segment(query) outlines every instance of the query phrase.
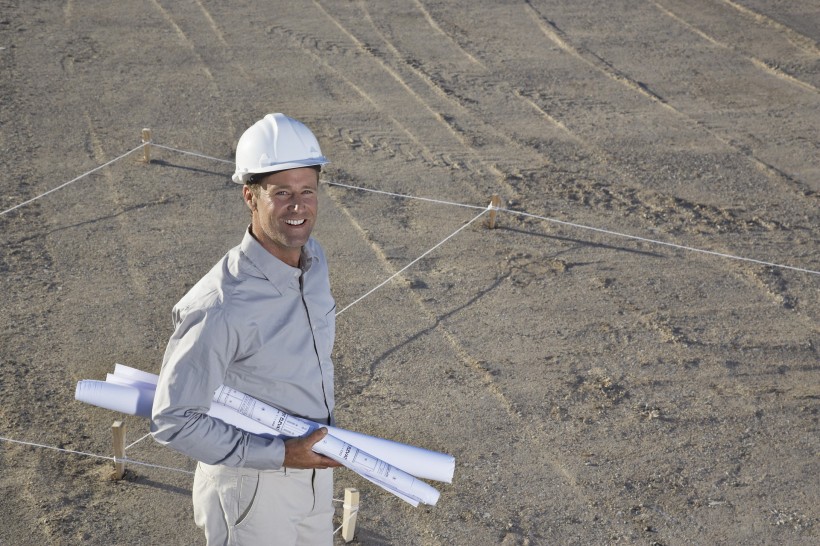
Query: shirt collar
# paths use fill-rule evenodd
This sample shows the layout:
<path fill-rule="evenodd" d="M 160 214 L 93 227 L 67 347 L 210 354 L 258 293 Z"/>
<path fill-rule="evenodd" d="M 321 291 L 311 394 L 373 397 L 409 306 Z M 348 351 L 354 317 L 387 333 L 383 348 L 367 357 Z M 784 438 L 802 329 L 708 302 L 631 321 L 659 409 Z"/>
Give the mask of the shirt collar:
<path fill-rule="evenodd" d="M 319 260 L 312 243 L 312 239 L 302 248 L 300 260 L 300 267 L 292 267 L 277 258 L 265 249 L 251 234 L 249 226 L 246 230 L 239 248 L 257 268 L 280 292 L 303 273 L 308 271 L 315 261 Z"/>

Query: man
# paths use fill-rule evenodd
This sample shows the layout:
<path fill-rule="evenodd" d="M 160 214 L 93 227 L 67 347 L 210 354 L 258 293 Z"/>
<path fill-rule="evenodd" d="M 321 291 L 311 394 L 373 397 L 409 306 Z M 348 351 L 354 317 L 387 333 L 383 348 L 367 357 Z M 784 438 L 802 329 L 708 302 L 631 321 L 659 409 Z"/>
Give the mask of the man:
<path fill-rule="evenodd" d="M 306 545 L 332 545 L 332 468 L 341 465 L 310 450 L 328 432 L 323 427 L 306 437 L 286 440 L 265 438 L 248 433 L 207 415 L 215 389 L 223 383 L 291 414 L 331 425 L 334 404 L 332 350 L 335 332 L 335 304 L 330 292 L 327 264 L 321 246 L 310 236 L 318 215 L 318 182 L 320 167 L 327 163 L 313 134 L 301 123 L 282 114 L 269 114 L 248 129 L 237 142 L 235 182 L 243 184 L 243 197 L 251 213 L 251 223 L 240 245 L 229 251 L 173 308 L 174 331 L 166 350 L 155 397 L 151 430 L 155 439 L 199 461 L 194 478 L 193 497 L 195 521 L 204 531 L 209 545 L 301 544 Z"/>

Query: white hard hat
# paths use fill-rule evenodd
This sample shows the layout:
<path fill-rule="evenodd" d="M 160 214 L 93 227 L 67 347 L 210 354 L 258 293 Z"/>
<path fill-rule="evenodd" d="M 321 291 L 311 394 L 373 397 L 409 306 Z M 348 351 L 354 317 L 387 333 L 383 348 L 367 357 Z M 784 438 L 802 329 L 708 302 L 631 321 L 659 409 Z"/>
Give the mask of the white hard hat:
<path fill-rule="evenodd" d="M 244 184 L 255 174 L 273 172 L 295 168 L 324 165 L 329 162 L 322 154 L 317 140 L 313 134 L 304 124 L 281 113 L 267 115 L 245 131 L 238 141 L 236 152 L 236 170 L 231 179 L 236 183 Z"/>

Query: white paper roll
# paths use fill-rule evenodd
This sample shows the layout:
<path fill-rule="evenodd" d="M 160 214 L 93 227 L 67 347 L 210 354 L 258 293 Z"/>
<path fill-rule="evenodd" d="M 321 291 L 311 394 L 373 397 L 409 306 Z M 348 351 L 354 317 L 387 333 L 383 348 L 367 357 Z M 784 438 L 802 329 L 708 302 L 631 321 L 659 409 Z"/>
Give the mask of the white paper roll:
<path fill-rule="evenodd" d="M 209 416 L 219 419 L 223 422 L 255 435 L 271 438 L 279 436 L 274 430 L 260 423 L 255 420 L 245 416 L 229 407 L 219 404 L 213 403 L 208 412 Z"/>
<path fill-rule="evenodd" d="M 366 452 L 374 454 L 391 465 L 400 468 L 418 478 L 434 480 L 452 484 L 456 460 L 451 455 L 339 428 L 327 426 L 330 434 L 345 442 L 356 446 Z M 109 375 L 109 381 L 141 387 L 146 384 L 157 385 L 158 375 L 117 363 L 113 377 Z M 252 419 L 246 417 L 242 425 L 230 422 L 249 432 L 262 435 L 270 435 L 271 430 Z M 325 425 L 305 420 L 315 429 Z M 214 411 L 209 411 L 210 415 L 220 418 Z M 223 417 L 223 421 L 229 422 Z"/>
<path fill-rule="evenodd" d="M 328 435 L 314 446 L 313 451 L 328 456 L 415 506 L 420 502 L 434 506 L 438 500 L 440 493 L 433 487 L 410 474 L 388 463 L 376 456 L 365 452 L 330 435 Z M 278 435 L 273 428 L 239 412 L 234 408 L 214 401 L 208 413 L 211 417 L 217 418 L 240 429 L 262 436 L 272 437 Z M 265 404 L 256 401 L 260 406 Z"/>
<path fill-rule="evenodd" d="M 453 456 L 443 453 L 431 451 L 426 449 L 331 426 L 322 425 L 311 422 L 315 427 L 326 426 L 331 435 L 368 453 L 374 454 L 387 463 L 419 478 L 452 483 L 455 466 L 455 460 Z"/>
<path fill-rule="evenodd" d="M 136 387 L 141 390 L 150 392 L 152 396 L 156 389 L 156 384 L 148 383 L 109 373 L 110 374 L 106 374 L 106 382 L 120 385 Z"/>
<path fill-rule="evenodd" d="M 449 455 L 327 425 L 330 436 L 365 453 L 370 454 L 390 466 L 413 477 L 451 483 L 455 466 L 455 458 Z M 122 413 L 150 418 L 158 376 L 150 373 L 116 363 L 114 374 L 108 374 L 106 382 L 90 380 L 79 381 L 74 397 L 80 401 Z M 273 428 L 220 403 L 213 403 L 208 414 L 248 432 L 262 436 L 273 437 L 279 435 Z M 409 492 L 413 499 L 433 505 L 438 499 L 438 491 L 420 481 L 415 486 L 421 490 Z M 377 475 L 368 475 L 364 472 L 365 477 L 395 492 L 403 498 L 400 487 L 396 487 L 396 473 L 390 479 Z M 301 428 L 301 422 L 312 431 L 324 425 L 310 421 L 289 416 Z M 269 407 L 265 404 L 251 398 L 255 405 Z M 248 396 L 235 391 L 243 399 Z M 224 386 L 219 389 L 234 391 Z"/>
<path fill-rule="evenodd" d="M 134 368 L 117 363 L 115 365 L 114 375 L 125 378 L 133 379 L 133 380 L 151 384 L 156 386 L 158 382 L 158 375 L 147 372 Z"/>
<path fill-rule="evenodd" d="M 75 399 L 79 401 L 114 411 L 131 415 L 137 415 L 141 405 L 141 392 L 137 388 L 93 380 L 83 380 L 78 382 L 75 392 Z M 148 412 L 150 417 L 150 406 Z"/>
<path fill-rule="evenodd" d="M 381 483 L 389 489 L 399 491 L 404 495 L 429 505 L 435 505 L 439 498 L 440 494 L 435 488 L 400 469 L 371 454 L 370 454 L 329 434 L 314 445 L 313 450 L 333 459 L 358 473 L 368 476 Z"/>

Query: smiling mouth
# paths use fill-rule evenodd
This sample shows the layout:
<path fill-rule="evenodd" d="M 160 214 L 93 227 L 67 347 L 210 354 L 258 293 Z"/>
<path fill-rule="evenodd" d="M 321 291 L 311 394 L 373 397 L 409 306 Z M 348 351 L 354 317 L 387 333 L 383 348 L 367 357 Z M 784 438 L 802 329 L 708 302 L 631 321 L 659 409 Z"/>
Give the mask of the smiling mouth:
<path fill-rule="evenodd" d="M 303 225 L 306 221 L 305 219 L 302 219 L 298 220 L 285 220 L 285 223 L 292 226 L 298 226 Z"/>

